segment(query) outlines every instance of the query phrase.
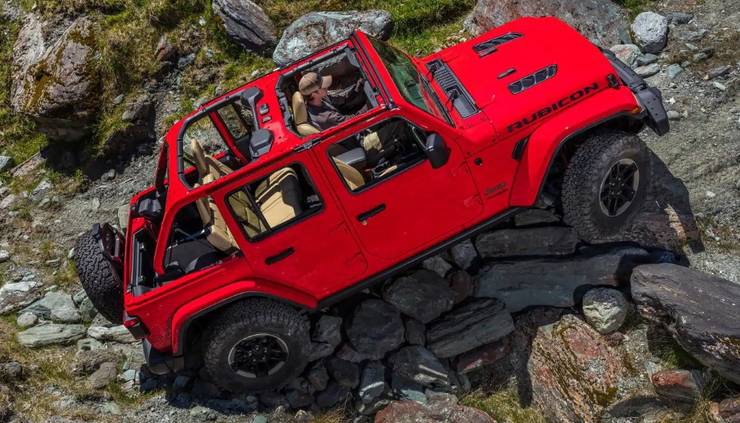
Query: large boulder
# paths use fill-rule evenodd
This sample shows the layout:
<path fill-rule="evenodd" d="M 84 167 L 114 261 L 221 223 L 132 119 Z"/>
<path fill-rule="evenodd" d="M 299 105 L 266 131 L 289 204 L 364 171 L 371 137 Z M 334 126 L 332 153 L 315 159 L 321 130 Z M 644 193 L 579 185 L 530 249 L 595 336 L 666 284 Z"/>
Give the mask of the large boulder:
<path fill-rule="evenodd" d="M 312 12 L 302 16 L 288 26 L 285 30 L 273 53 L 273 60 L 280 66 L 284 66 L 349 37 L 353 31 L 359 29 L 372 36 L 385 39 L 389 36 L 392 28 L 392 21 L 390 13 L 382 10 L 365 10 L 367 11 L 319 12 Z"/>
<path fill-rule="evenodd" d="M 630 27 L 635 39 L 636 44 L 640 46 L 644 52 L 656 54 L 661 52 L 665 47 L 667 42 L 668 24 L 668 19 L 660 14 L 648 11 L 638 14 Z"/>
<path fill-rule="evenodd" d="M 456 397 L 452 395 L 438 394 L 431 397 L 425 405 L 412 400 L 394 401 L 376 414 L 374 423 L 425 423 L 448 422 L 487 423 L 496 423 L 489 415 L 480 410 L 458 404 Z"/>
<path fill-rule="evenodd" d="M 356 351 L 370 359 L 382 359 L 386 353 L 397 348 L 403 343 L 405 338 L 404 327 L 400 314 L 393 306 L 381 300 L 375 299 L 368 299 L 359 304 L 350 318 L 345 327 L 346 334 L 352 346 Z"/>
<path fill-rule="evenodd" d="M 385 289 L 383 295 L 384 300 L 393 305 L 404 314 L 414 318 L 424 323 L 428 323 L 453 307 L 457 293 L 449 287 L 448 282 L 436 273 L 426 269 L 421 269 L 409 275 L 398 278 Z"/>
<path fill-rule="evenodd" d="M 503 300 L 511 313 L 532 306 L 574 307 L 589 286 L 616 286 L 628 282 L 631 270 L 638 262 L 649 257 L 647 251 L 637 248 L 622 248 L 610 250 L 599 249 L 585 249 L 583 254 L 568 259 L 552 258 L 498 262 L 483 270 L 477 277 L 478 286 L 477 297 L 493 297 Z"/>
<path fill-rule="evenodd" d="M 213 11 L 220 19 L 226 32 L 230 38 L 245 49 L 262 53 L 274 46 L 276 41 L 275 26 L 260 6 L 249 0 L 214 0 L 212 4 Z"/>
<path fill-rule="evenodd" d="M 46 293 L 44 297 L 22 310 L 22 313 L 31 313 L 40 318 L 57 322 L 66 323 L 76 323 L 81 322 L 82 318 L 74 303 L 71 295 L 61 291 L 53 291 Z"/>
<path fill-rule="evenodd" d="M 406 380 L 428 387 L 446 387 L 449 385 L 448 372 L 439 360 L 432 352 L 425 348 L 420 346 L 406 346 L 390 356 L 389 361 L 392 373 L 393 374 Z"/>
<path fill-rule="evenodd" d="M 694 270 L 671 264 L 664 263 L 638 266 L 634 269 L 631 279 L 631 293 L 640 313 L 644 318 L 663 325 L 669 330 L 680 346 L 700 362 L 735 383 L 740 383 L 740 286 L 729 281 Z"/>
<path fill-rule="evenodd" d="M 427 346 L 437 357 L 444 358 L 452 357 L 474 349 L 480 346 L 499 340 L 514 330 L 513 321 L 504 304 L 496 299 L 478 299 L 469 302 L 447 314 L 431 325 L 427 331 Z"/>
<path fill-rule="evenodd" d="M 477 4 L 465 21 L 464 27 L 473 34 L 477 35 L 512 20 L 526 16 L 555 16 L 573 26 L 588 38 L 604 46 L 617 44 L 628 26 L 625 11 L 610 0 L 562 0 L 558 1 L 540 0 L 525 1 L 513 0 L 478 0 Z"/>
<path fill-rule="evenodd" d="M 605 334 L 611 333 L 619 329 L 626 319 L 629 309 L 627 301 L 623 294 L 617 290 L 609 288 L 596 288 L 588 291 L 584 296 L 582 304 L 582 310 L 584 317 L 589 324 L 600 333 Z"/>
<path fill-rule="evenodd" d="M 38 129 L 45 133 L 49 139 L 71 141 L 82 139 L 89 131 L 89 127 L 99 111 L 99 96 L 100 76 L 96 62 L 98 57 L 96 38 L 97 27 L 92 20 L 86 17 L 81 17 L 74 21 L 56 42 L 39 57 L 36 52 L 41 45 L 35 37 L 19 38 L 14 50 L 19 51 L 29 44 L 34 46 L 34 53 L 26 55 L 20 54 L 14 65 L 14 74 L 21 76 L 13 81 L 11 102 L 14 110 L 31 116 L 37 121 Z M 28 25 L 34 30 L 34 23 L 29 20 Z"/>
<path fill-rule="evenodd" d="M 47 324 L 30 328 L 17 334 L 17 340 L 21 345 L 32 348 L 56 344 L 69 344 L 83 337 L 85 333 L 85 326 L 77 324 L 70 325 L 56 324 Z"/>
<path fill-rule="evenodd" d="M 578 241 L 577 235 L 574 229 L 569 227 L 547 226 L 546 227 L 511 229 L 503 229 L 489 232 L 480 236 L 476 239 L 476 246 L 482 258 L 487 258 L 544 255 L 566 255 L 575 252 Z"/>
<path fill-rule="evenodd" d="M 40 291 L 42 284 L 31 274 L 26 274 L 19 282 L 6 283 L 0 287 L 0 315 L 10 313 L 18 310 L 34 301 L 41 295 Z"/>

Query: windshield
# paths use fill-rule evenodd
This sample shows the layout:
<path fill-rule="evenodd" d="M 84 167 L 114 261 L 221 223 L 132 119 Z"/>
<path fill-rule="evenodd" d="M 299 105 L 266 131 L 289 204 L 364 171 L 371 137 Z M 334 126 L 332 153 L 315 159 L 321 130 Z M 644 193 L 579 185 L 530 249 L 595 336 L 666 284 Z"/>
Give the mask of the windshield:
<path fill-rule="evenodd" d="M 428 113 L 444 119 L 448 124 L 452 125 L 452 122 L 447 112 L 426 79 L 418 72 L 417 68 L 412 61 L 406 54 L 384 42 L 374 38 L 368 37 L 385 65 L 401 94 L 407 101 Z"/>

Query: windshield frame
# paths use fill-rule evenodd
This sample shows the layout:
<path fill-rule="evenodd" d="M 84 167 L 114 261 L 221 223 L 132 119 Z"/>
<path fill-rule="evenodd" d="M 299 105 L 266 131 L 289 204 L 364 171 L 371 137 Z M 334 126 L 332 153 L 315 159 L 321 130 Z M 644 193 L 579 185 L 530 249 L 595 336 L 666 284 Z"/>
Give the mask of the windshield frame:
<path fill-rule="evenodd" d="M 408 103 L 418 109 L 445 122 L 450 126 L 455 127 L 454 122 L 450 114 L 443 104 L 433 87 L 420 70 L 415 61 L 411 56 L 399 49 L 379 39 L 369 36 L 367 38 L 381 61 L 402 98 Z M 405 91 L 400 86 L 403 82 L 387 61 L 387 57 L 386 52 L 393 52 L 394 56 L 406 62 L 408 69 L 413 69 L 416 82 L 422 101 L 426 107 L 420 107 L 418 103 L 405 95 Z M 425 96 L 432 99 L 433 104 L 429 104 Z"/>

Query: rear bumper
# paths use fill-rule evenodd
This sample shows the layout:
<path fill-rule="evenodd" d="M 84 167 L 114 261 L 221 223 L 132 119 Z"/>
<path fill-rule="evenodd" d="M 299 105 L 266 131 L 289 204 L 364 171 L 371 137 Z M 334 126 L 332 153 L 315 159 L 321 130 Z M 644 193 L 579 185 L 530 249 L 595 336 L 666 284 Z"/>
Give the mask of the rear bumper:
<path fill-rule="evenodd" d="M 663 135 L 668 132 L 670 128 L 668 118 L 663 104 L 661 91 L 656 88 L 650 86 L 626 64 L 616 57 L 614 53 L 606 49 L 601 50 L 616 70 L 618 75 L 624 84 L 633 92 L 644 111 L 645 117 L 645 123 L 659 135 Z"/>
<path fill-rule="evenodd" d="M 184 368 L 184 357 L 175 357 L 161 352 L 153 348 L 150 342 L 145 339 L 143 342 L 143 350 L 148 369 L 154 374 L 159 375 L 164 375 L 180 371 Z"/>

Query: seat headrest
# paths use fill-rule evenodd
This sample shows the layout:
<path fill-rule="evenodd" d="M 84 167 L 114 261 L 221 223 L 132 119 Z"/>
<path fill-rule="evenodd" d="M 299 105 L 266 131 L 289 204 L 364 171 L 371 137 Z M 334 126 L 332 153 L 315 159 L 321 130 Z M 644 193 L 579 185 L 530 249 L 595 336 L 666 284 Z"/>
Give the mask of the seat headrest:
<path fill-rule="evenodd" d="M 191 148 L 196 168 L 201 179 L 205 177 L 208 173 L 208 166 L 206 160 L 206 156 L 204 151 L 201 145 L 194 137 L 191 141 Z"/>
<path fill-rule="evenodd" d="M 299 134 L 304 136 L 319 133 L 319 129 L 313 126 L 308 120 L 307 108 L 302 94 L 298 90 L 293 94 L 291 107 L 292 109 L 295 126 Z"/>

